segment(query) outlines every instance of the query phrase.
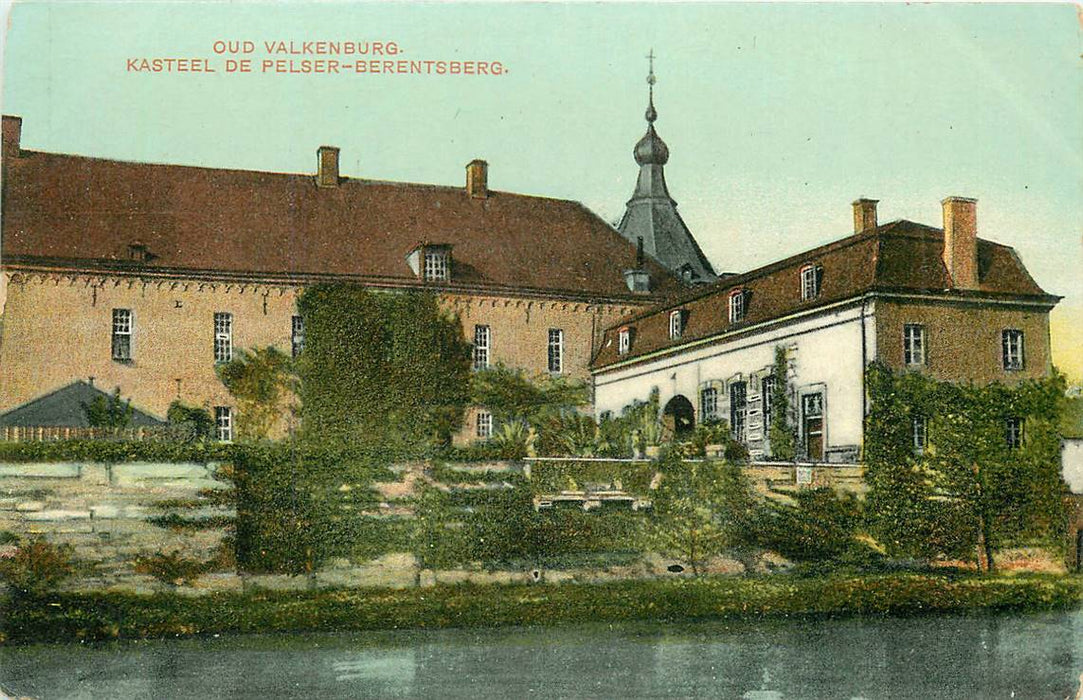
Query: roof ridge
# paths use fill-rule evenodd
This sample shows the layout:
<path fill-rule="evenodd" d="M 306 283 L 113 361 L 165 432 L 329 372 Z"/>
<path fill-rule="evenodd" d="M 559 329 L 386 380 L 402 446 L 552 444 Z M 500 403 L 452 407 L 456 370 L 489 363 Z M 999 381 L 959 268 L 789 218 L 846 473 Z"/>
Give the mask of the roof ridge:
<path fill-rule="evenodd" d="M 27 154 L 94 162 L 152 168 L 192 170 L 228 174 L 271 176 L 292 179 L 316 179 L 316 173 L 275 170 L 268 170 L 222 167 L 209 165 L 133 160 L 51 151 L 45 151 L 22 148 L 20 158 Z M 443 190 L 450 192 L 465 192 L 465 186 L 424 182 L 391 180 L 343 175 L 340 186 L 353 184 L 367 186 L 371 185 L 392 187 Z M 535 194 L 489 189 L 488 194 L 561 203 L 574 204 L 590 210 L 578 200 Z"/>

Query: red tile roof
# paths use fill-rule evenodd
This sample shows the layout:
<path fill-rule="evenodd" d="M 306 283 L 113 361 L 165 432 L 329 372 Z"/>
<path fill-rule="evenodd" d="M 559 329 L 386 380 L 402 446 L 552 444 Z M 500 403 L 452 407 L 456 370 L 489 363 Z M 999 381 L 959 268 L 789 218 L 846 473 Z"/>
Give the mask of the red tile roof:
<path fill-rule="evenodd" d="M 701 339 L 849 299 L 871 292 L 930 293 L 968 298 L 1016 299 L 1052 306 L 1060 299 L 1045 292 L 1034 282 L 1012 247 L 978 239 L 979 289 L 971 291 L 952 289 L 942 260 L 943 230 L 904 220 L 889 223 L 745 273 L 722 279 L 708 288 L 689 292 L 661 306 L 629 317 L 609 328 L 591 365 L 596 369 Z M 808 263 L 824 267 L 821 292 L 814 300 L 802 300 L 800 269 Z M 731 291 L 744 290 L 746 294 L 745 316 L 740 322 L 729 324 L 728 302 Z M 669 339 L 669 315 L 675 308 L 684 310 L 685 324 L 680 339 Z M 634 328 L 630 353 L 618 355 L 616 333 L 622 327 Z"/>
<path fill-rule="evenodd" d="M 306 280 L 323 276 L 343 276 L 373 284 L 420 285 L 404 258 L 421 241 L 453 245 L 453 274 L 450 286 L 504 292 L 536 292 L 597 299 L 644 299 L 628 291 L 622 271 L 635 265 L 636 249 L 605 222 L 578 202 L 498 192 L 481 199 L 468 197 L 464 188 L 373 181 L 344 178 L 339 187 L 317 188 L 314 176 L 136 163 L 6 148 L 4 161 L 2 251 L 7 263 L 184 274 L 193 272 Z M 685 287 L 660 265 L 648 260 L 654 296 L 672 295 Z M 152 258 L 144 266 L 132 262 L 129 248 L 132 243 L 142 243 Z"/>

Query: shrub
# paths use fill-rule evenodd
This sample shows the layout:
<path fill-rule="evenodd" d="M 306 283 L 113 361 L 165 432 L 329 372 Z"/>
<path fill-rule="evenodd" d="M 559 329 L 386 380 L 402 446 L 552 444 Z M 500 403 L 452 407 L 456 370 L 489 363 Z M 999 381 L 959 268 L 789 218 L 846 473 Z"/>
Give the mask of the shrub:
<path fill-rule="evenodd" d="M 837 558 L 863 547 L 855 541 L 856 530 L 862 519 L 862 507 L 854 494 L 839 494 L 829 488 L 820 488 L 794 493 L 795 505 L 788 505 L 769 500 L 761 509 L 756 521 L 756 539 L 762 547 L 776 552 L 793 561 L 819 561 Z"/>
<path fill-rule="evenodd" d="M 209 411 L 203 408 L 187 406 L 179 401 L 175 401 L 170 404 L 166 414 L 167 420 L 170 424 L 177 427 L 179 437 L 191 441 L 209 440 L 213 437 L 215 425 Z"/>
<path fill-rule="evenodd" d="M 10 557 L 0 558 L 0 578 L 18 594 L 31 595 L 39 595 L 53 590 L 74 572 L 72 564 L 72 547 L 65 545 L 55 545 L 43 539 L 36 539 L 28 542 L 21 543 Z"/>
<path fill-rule="evenodd" d="M 162 582 L 174 586 L 181 585 L 194 580 L 208 568 L 206 564 L 195 559 L 184 556 L 179 551 L 167 552 L 159 551 L 152 555 L 137 558 L 134 563 L 134 568 L 136 572 L 150 575 Z"/>
<path fill-rule="evenodd" d="M 298 574 L 311 572 L 329 557 L 348 556 L 354 544 L 362 511 L 375 504 L 375 495 L 368 486 L 376 477 L 392 480 L 396 477 L 380 460 L 367 453 L 340 448 L 288 442 L 275 445 L 251 444 L 237 450 L 235 462 L 237 557 L 240 566 L 244 571 Z"/>

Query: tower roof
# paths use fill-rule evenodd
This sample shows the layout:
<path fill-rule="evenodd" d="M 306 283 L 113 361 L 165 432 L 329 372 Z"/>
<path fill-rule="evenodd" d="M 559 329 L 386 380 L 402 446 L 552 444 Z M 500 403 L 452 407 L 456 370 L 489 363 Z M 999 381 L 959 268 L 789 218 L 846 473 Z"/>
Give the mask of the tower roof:
<path fill-rule="evenodd" d="M 714 271 L 676 210 L 676 203 L 669 195 L 664 176 L 664 166 L 669 160 L 669 149 L 656 130 L 654 124 L 659 115 L 653 101 L 653 87 L 656 81 L 653 69 L 653 49 L 649 55 L 650 69 L 647 79 L 649 87 L 648 106 L 645 113 L 647 131 L 633 149 L 633 155 L 640 169 L 635 190 L 618 228 L 619 232 L 632 243 L 642 240 L 645 252 L 688 282 L 710 282 L 716 279 Z"/>

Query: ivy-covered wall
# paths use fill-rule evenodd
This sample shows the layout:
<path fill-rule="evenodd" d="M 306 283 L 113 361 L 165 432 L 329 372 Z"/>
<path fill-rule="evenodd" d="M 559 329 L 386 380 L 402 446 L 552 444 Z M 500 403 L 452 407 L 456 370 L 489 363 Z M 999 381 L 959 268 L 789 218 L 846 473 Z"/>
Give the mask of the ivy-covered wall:
<path fill-rule="evenodd" d="M 939 382 L 917 372 L 898 373 L 879 363 L 871 365 L 866 376 L 871 409 L 866 423 L 865 455 L 870 527 L 874 536 L 895 556 L 964 558 L 993 568 L 996 550 L 1009 545 L 1035 542 L 1062 545 L 1067 523 L 1066 486 L 1060 474 L 1060 436 L 1058 428 L 1065 401 L 1063 375 L 1023 381 L 1011 387 L 998 383 L 979 385 Z"/>

